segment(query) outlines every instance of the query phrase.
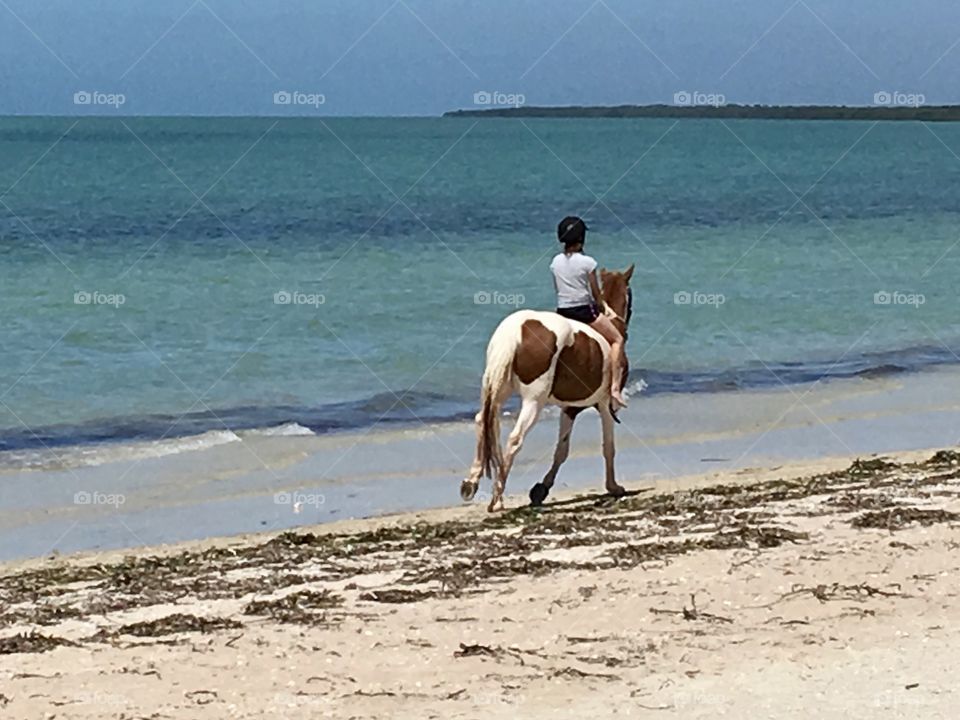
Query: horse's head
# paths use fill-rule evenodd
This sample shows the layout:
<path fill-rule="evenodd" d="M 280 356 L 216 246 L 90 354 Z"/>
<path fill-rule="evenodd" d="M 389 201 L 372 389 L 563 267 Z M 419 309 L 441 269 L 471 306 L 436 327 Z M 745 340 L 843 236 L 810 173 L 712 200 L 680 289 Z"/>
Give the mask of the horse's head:
<path fill-rule="evenodd" d="M 602 295 L 607 306 L 616 316 L 610 318 L 621 333 L 625 338 L 632 311 L 632 292 L 629 285 L 634 269 L 634 264 L 624 271 L 620 272 L 601 269 L 600 274 Z"/>

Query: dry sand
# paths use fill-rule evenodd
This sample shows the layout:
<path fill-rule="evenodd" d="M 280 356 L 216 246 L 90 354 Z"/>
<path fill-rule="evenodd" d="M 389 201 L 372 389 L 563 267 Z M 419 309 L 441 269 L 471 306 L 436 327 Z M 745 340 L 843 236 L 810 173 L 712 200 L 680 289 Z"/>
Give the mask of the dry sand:
<path fill-rule="evenodd" d="M 541 511 L 519 508 L 490 518 L 476 506 L 290 533 L 8 565 L 0 574 L 0 718 L 591 718 L 616 716 L 676 718 L 954 718 L 960 716 L 960 692 L 954 670 L 960 658 L 960 515 L 960 454 L 943 452 L 875 460 L 818 465 L 704 478 L 697 489 L 673 492 L 649 491 L 616 501 L 598 496 L 560 499 Z"/>

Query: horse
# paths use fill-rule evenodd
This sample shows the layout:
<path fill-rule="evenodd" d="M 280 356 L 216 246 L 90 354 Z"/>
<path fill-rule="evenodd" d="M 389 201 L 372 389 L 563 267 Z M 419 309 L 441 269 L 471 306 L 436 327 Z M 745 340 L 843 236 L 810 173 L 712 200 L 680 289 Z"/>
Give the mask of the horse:
<path fill-rule="evenodd" d="M 481 393 L 481 407 L 475 418 L 477 441 L 475 457 L 467 477 L 462 481 L 460 491 L 463 501 L 470 501 L 476 495 L 482 475 L 494 479 L 488 511 L 503 509 L 503 495 L 508 475 L 526 437 L 546 405 L 556 405 L 562 408 L 558 438 L 552 466 L 541 481 L 531 489 L 529 495 L 532 506 L 542 505 L 554 483 L 559 468 L 568 457 L 571 431 L 577 415 L 586 408 L 596 407 L 601 417 L 606 492 L 619 497 L 626 491 L 616 482 L 614 467 L 614 425 L 616 418 L 610 406 L 612 375 L 610 346 L 602 335 L 586 324 L 568 319 L 554 312 L 520 310 L 509 315 L 498 325 L 488 344 Z M 633 264 L 623 272 L 601 270 L 601 287 L 606 313 L 621 332 L 625 341 L 632 308 L 632 295 L 629 284 L 634 269 Z M 521 407 L 504 452 L 500 444 L 500 418 L 502 405 L 514 392 L 520 395 Z M 621 384 L 626 382 L 627 370 L 625 366 Z"/>

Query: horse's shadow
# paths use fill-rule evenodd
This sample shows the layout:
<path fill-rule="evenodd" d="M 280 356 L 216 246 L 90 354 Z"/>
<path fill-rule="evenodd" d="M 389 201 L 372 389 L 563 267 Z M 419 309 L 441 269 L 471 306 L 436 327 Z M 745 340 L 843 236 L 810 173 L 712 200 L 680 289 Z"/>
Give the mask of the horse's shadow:
<path fill-rule="evenodd" d="M 524 508 L 528 510 L 533 509 L 540 512 L 561 511 L 580 506 L 607 507 L 615 505 L 621 499 L 638 496 L 652 491 L 652 487 L 635 490 L 625 490 L 622 494 L 614 495 L 607 493 L 589 493 L 562 500 L 544 501 L 538 505 L 532 502 Z"/>

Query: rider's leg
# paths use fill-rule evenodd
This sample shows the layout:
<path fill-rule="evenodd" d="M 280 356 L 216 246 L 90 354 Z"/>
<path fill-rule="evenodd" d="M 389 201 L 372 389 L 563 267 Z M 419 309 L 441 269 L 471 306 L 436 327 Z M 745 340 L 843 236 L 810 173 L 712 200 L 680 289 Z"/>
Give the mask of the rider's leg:
<path fill-rule="evenodd" d="M 614 401 L 622 406 L 626 406 L 621 389 L 625 356 L 622 336 L 616 327 L 608 317 L 601 314 L 590 326 L 602 334 L 610 345 L 611 349 L 612 380 L 611 395 Z"/>

